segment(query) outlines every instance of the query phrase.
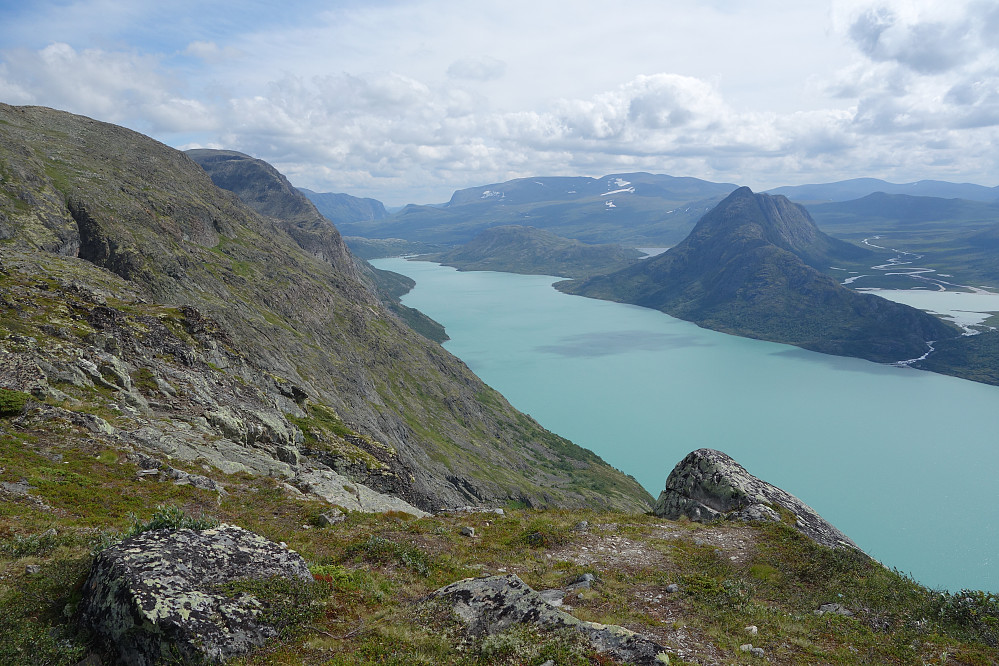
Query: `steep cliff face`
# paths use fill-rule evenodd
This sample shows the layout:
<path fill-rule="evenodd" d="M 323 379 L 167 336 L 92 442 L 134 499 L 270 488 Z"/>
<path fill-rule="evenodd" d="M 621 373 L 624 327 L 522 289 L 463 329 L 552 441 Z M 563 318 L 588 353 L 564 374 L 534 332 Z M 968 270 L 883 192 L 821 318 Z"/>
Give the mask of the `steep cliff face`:
<path fill-rule="evenodd" d="M 581 283 L 562 284 L 558 287 L 568 292 L 651 307 L 715 330 L 791 344 L 822 352 L 888 362 L 917 358 L 927 350 L 926 342 L 955 336 L 958 330 L 937 318 L 910 307 L 849 290 L 814 267 L 831 265 L 840 260 L 855 260 L 866 251 L 821 233 L 803 208 L 783 198 L 754 193 L 742 187 L 704 216 L 686 239 L 663 254 L 607 276 L 598 276 Z"/>
<path fill-rule="evenodd" d="M 363 282 L 338 233 L 281 177 L 260 185 L 278 188 L 258 198 L 257 212 L 214 185 L 207 173 L 186 155 L 122 128 L 44 108 L 0 106 L 0 224 L 3 298 L 0 325 L 7 353 L 0 364 L 0 386 L 33 392 L 67 416 L 113 408 L 92 427 L 119 441 L 191 459 L 201 456 L 228 471 L 251 471 L 298 479 L 317 464 L 427 508 L 514 501 L 535 505 L 560 504 L 645 508 L 650 498 L 634 481 L 516 411 L 444 350 L 413 333 L 387 312 Z M 228 154 L 219 157 L 237 175 L 243 156 Z"/>

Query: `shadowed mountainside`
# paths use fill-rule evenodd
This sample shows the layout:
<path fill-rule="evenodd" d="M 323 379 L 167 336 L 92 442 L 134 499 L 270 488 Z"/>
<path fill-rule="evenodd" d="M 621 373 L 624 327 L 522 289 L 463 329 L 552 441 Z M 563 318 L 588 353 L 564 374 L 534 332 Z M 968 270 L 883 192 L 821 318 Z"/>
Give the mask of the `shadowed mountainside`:
<path fill-rule="evenodd" d="M 819 231 L 805 209 L 783 198 L 754 193 L 745 187 L 737 190 L 701 219 L 690 236 L 667 252 L 610 275 L 557 285 L 566 292 L 631 303 L 660 310 L 714 330 L 797 345 L 815 351 L 888 362 L 917 358 L 927 350 L 926 342 L 956 336 L 955 328 L 921 311 L 874 296 L 852 292 L 815 268 L 841 261 L 858 261 L 868 251 L 830 237 Z"/>

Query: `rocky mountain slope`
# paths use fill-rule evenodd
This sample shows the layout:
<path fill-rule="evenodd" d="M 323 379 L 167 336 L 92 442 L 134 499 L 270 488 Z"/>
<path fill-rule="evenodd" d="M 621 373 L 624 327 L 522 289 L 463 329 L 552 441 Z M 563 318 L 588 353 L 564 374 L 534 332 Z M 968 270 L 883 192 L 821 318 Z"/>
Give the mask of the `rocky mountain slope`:
<path fill-rule="evenodd" d="M 426 255 L 426 259 L 463 270 L 488 270 L 528 274 L 552 275 L 576 278 L 615 271 L 633 263 L 645 255 L 640 251 L 610 244 L 592 245 L 561 237 L 540 229 L 514 225 L 495 227 L 485 230 L 467 243 L 444 253 Z"/>
<path fill-rule="evenodd" d="M 473 504 L 594 505 L 644 509 L 651 499 L 633 480 L 516 411 L 444 350 L 414 333 L 388 313 L 362 280 L 360 271 L 337 233 L 304 197 L 276 197 L 254 190 L 257 212 L 217 186 L 188 156 L 126 129 L 43 108 L 0 106 L 0 283 L 2 287 L 0 387 L 15 402 L 26 396 L 42 405 L 26 426 L 43 428 L 34 436 L 42 449 L 56 434 L 41 423 L 71 430 L 57 438 L 85 436 L 178 461 L 202 460 L 223 471 L 270 475 L 290 481 L 296 491 L 360 506 L 399 498 L 426 509 Z"/>
<path fill-rule="evenodd" d="M 323 215 L 280 173 L 270 164 L 235 151 L 200 149 L 185 152 L 206 171 L 218 187 L 235 193 L 242 202 L 262 215 L 274 217 L 299 228 L 303 227 L 318 235 L 337 233 L 327 217 Z M 449 339 L 442 325 L 417 310 L 403 305 L 399 298 L 415 286 L 413 281 L 402 275 L 376 269 L 365 261 L 355 261 L 358 276 L 379 298 L 384 306 L 415 330 L 431 340 L 439 343 Z M 297 241 L 309 243 L 300 236 Z M 333 244 L 340 244 L 339 237 Z"/>
<path fill-rule="evenodd" d="M 958 331 L 930 314 L 874 296 L 850 291 L 816 268 L 829 266 L 839 261 L 855 261 L 867 251 L 822 234 L 804 209 L 782 197 L 758 194 L 741 187 L 704 216 L 686 239 L 663 254 L 607 276 L 597 276 L 585 281 L 557 285 L 567 292 L 647 306 L 714 330 L 797 345 L 812 350 L 885 362 L 918 358 L 928 349 L 926 342 L 955 336 Z"/>

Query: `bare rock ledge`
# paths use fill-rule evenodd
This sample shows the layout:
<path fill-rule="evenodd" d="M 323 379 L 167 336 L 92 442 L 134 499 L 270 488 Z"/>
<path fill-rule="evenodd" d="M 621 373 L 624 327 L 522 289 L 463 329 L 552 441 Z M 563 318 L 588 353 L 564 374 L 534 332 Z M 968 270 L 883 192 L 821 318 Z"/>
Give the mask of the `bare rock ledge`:
<path fill-rule="evenodd" d="M 519 623 L 531 623 L 543 629 L 571 628 L 583 633 L 596 651 L 628 664 L 648 665 L 669 663 L 669 654 L 666 648 L 653 640 L 619 626 L 583 621 L 551 605 L 542 594 L 534 590 L 513 573 L 499 576 L 461 580 L 439 589 L 430 596 L 448 602 L 471 635 L 490 635 L 502 632 Z"/>

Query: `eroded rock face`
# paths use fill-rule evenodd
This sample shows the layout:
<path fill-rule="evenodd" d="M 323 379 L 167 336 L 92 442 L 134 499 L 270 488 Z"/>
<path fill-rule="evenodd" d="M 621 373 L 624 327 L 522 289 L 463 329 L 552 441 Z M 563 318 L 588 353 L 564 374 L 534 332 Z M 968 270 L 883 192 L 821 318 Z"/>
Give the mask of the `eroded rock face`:
<path fill-rule="evenodd" d="M 477 635 L 500 633 L 519 623 L 532 623 L 544 629 L 573 628 L 585 634 L 595 650 L 623 662 L 631 664 L 655 664 L 668 663 L 666 648 L 652 640 L 620 626 L 583 621 L 556 608 L 514 574 L 462 580 L 439 589 L 431 597 L 450 601 L 456 614 L 466 625 L 470 634 Z"/>
<path fill-rule="evenodd" d="M 780 521 L 780 508 L 791 511 L 796 518 L 795 527 L 819 544 L 835 548 L 843 546 L 860 550 L 848 537 L 821 517 L 816 511 L 791 494 L 752 475 L 733 459 L 723 452 L 706 448 L 690 452 L 671 472 L 654 508 L 655 515 L 675 520 L 683 516 L 702 523 L 720 518 L 749 521 Z"/>
<path fill-rule="evenodd" d="M 219 586 L 243 578 L 265 579 L 275 576 L 313 580 L 301 555 L 244 529 L 229 524 L 206 530 L 150 531 L 129 539 L 98 553 L 84 587 L 79 612 L 80 624 L 93 633 L 120 664 L 144 666 L 179 657 L 184 663 L 220 663 L 230 657 L 245 653 L 278 633 L 259 619 L 264 605 L 250 594 L 227 595 Z"/>

